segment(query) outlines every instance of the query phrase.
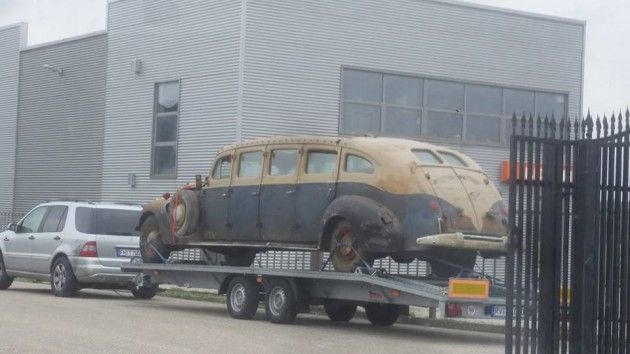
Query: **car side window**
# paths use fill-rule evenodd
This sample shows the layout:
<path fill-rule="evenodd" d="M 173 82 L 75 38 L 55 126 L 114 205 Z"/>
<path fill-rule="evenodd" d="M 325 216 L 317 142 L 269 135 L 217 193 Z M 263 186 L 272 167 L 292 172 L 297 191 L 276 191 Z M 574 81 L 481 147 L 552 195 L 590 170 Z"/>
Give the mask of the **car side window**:
<path fill-rule="evenodd" d="M 263 156 L 262 151 L 254 151 L 252 152 L 245 152 L 240 155 L 238 177 L 245 178 L 252 178 L 261 176 Z"/>
<path fill-rule="evenodd" d="M 348 154 L 346 157 L 345 170 L 349 173 L 357 173 L 372 174 L 374 171 L 374 167 L 372 163 L 368 160 L 362 157 L 352 154 Z"/>
<path fill-rule="evenodd" d="M 75 211 L 75 227 L 77 231 L 86 234 L 96 234 L 96 212 L 95 208 L 81 207 L 77 207 Z"/>
<path fill-rule="evenodd" d="M 269 176 L 288 176 L 295 175 L 297 169 L 298 159 L 299 154 L 297 149 L 278 149 L 272 151 L 271 156 L 271 161 L 269 169 Z"/>
<path fill-rule="evenodd" d="M 412 151 L 416 157 L 420 162 L 424 164 L 440 165 L 443 163 L 440 159 L 436 154 L 431 151 L 427 150 L 412 150 Z"/>
<path fill-rule="evenodd" d="M 40 207 L 35 209 L 24 218 L 20 225 L 17 229 L 18 233 L 33 233 L 38 232 L 44 218 L 49 207 L 43 206 L 45 207 Z"/>
<path fill-rule="evenodd" d="M 65 224 L 66 217 L 68 208 L 65 206 L 54 206 L 50 208 L 42 227 L 42 232 L 59 232 L 63 231 Z"/>
<path fill-rule="evenodd" d="M 444 151 L 438 151 L 442 158 L 449 164 L 453 166 L 464 167 L 468 167 L 468 165 L 459 157 L 452 153 Z"/>
<path fill-rule="evenodd" d="M 337 153 L 334 151 L 308 151 L 307 159 L 306 174 L 332 174 L 336 171 L 337 165 Z"/>
<path fill-rule="evenodd" d="M 231 174 L 231 156 L 228 155 L 220 158 L 215 164 L 213 173 L 212 178 L 216 180 L 221 179 L 229 179 Z"/>

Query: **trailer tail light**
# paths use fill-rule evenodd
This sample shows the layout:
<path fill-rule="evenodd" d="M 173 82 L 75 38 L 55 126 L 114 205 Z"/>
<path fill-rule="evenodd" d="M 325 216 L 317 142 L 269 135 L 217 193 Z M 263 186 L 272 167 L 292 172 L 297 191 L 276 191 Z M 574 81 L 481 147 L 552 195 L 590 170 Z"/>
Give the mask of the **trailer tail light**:
<path fill-rule="evenodd" d="M 440 207 L 439 202 L 435 200 L 431 200 L 429 204 L 430 208 L 434 211 L 439 211 Z"/>
<path fill-rule="evenodd" d="M 85 243 L 82 248 L 79 255 L 81 257 L 98 257 L 97 250 L 97 245 L 95 241 L 90 241 L 86 243 Z"/>
<path fill-rule="evenodd" d="M 166 200 L 170 199 L 171 195 L 169 192 L 165 192 L 163 195 L 163 198 Z"/>
<path fill-rule="evenodd" d="M 447 303 L 446 310 L 446 316 L 449 317 L 461 317 L 462 315 L 462 309 L 460 305 L 455 303 Z"/>

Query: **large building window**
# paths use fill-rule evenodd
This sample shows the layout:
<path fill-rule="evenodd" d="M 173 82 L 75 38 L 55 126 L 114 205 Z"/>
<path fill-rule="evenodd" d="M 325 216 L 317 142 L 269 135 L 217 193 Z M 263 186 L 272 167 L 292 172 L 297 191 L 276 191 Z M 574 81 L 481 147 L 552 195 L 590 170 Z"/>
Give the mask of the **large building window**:
<path fill-rule="evenodd" d="M 351 69 L 344 69 L 342 76 L 342 105 L 340 121 L 340 133 L 354 135 L 367 134 L 416 138 L 424 137 L 440 140 L 490 144 L 507 144 L 511 131 L 511 119 L 513 112 L 518 115 L 549 116 L 554 115 L 557 119 L 566 116 L 566 95 L 505 88 L 494 86 L 421 78 L 412 76 L 398 75 Z"/>
<path fill-rule="evenodd" d="M 180 84 L 177 82 L 156 83 L 155 90 L 154 119 L 153 128 L 152 176 L 166 178 L 175 178 L 177 169 L 177 146 L 180 91 Z"/>

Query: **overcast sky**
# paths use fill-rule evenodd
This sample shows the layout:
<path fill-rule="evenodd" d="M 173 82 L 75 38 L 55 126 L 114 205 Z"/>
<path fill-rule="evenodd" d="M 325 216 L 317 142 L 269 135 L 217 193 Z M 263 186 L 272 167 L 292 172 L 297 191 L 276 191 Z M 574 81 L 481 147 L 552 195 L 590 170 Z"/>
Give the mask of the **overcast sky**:
<path fill-rule="evenodd" d="M 589 108 L 594 112 L 601 113 L 626 108 L 630 101 L 630 0 L 469 0 L 472 2 L 550 15 L 587 20 L 584 109 Z M 17 22 L 29 22 L 29 45 L 45 42 L 104 29 L 106 21 L 106 8 L 107 0 L 0 0 L 0 26 Z"/>

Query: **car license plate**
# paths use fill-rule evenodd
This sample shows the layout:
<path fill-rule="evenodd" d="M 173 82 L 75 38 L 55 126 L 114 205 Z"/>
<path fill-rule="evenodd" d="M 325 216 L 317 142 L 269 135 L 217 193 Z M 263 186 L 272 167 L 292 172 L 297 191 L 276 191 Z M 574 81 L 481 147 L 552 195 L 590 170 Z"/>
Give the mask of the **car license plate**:
<path fill-rule="evenodd" d="M 135 257 L 139 257 L 141 256 L 140 251 L 139 249 L 129 248 L 117 248 L 117 256 L 120 257 L 130 258 Z"/>
<path fill-rule="evenodd" d="M 506 315 L 506 307 L 501 305 L 496 305 L 492 307 L 491 315 L 494 317 L 505 317 Z"/>

